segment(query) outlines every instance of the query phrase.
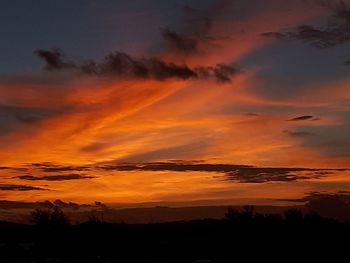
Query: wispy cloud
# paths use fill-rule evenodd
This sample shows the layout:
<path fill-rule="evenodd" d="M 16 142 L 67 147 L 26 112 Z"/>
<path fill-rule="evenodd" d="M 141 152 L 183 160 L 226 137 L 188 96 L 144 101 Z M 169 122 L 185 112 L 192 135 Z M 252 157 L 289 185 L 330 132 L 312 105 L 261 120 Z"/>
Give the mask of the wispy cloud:
<path fill-rule="evenodd" d="M 309 115 L 302 115 L 304 116 L 299 116 L 291 119 L 288 121 L 301 121 L 310 120 L 314 118 L 313 116 Z"/>
<path fill-rule="evenodd" d="M 349 191 L 343 191 L 341 190 L 336 192 L 317 192 L 319 191 L 306 193 L 304 197 L 300 198 L 292 199 L 286 199 L 281 201 L 286 201 L 298 203 L 305 203 L 305 207 L 310 211 L 315 212 L 321 215 L 326 217 L 335 218 L 343 220 L 350 220 L 350 207 L 349 203 L 350 199 Z"/>
<path fill-rule="evenodd" d="M 271 32 L 263 33 L 263 36 L 271 36 L 279 39 L 292 40 L 299 40 L 319 48 L 328 48 L 337 46 L 345 43 L 350 42 L 350 12 L 349 8 L 345 2 L 341 1 L 320 1 L 320 4 L 333 11 L 334 13 L 327 24 L 323 27 L 317 27 L 310 25 L 305 25 L 299 26 L 296 30 L 292 31 L 280 32 Z"/>
<path fill-rule="evenodd" d="M 78 166 L 68 165 L 62 165 L 54 163 L 50 163 L 46 162 L 47 163 L 36 163 L 28 164 L 27 167 L 34 167 L 44 172 L 58 172 L 77 171 L 85 171 L 90 169 L 90 167 L 85 165 Z"/>
<path fill-rule="evenodd" d="M 25 191 L 42 190 L 49 190 L 47 189 L 41 188 L 27 185 L 23 185 L 5 184 L 0 184 L 0 191 Z"/>
<path fill-rule="evenodd" d="M 154 79 L 163 81 L 171 78 L 186 79 L 212 78 L 221 82 L 229 82 L 239 71 L 235 68 L 228 65 L 220 64 L 213 66 L 203 66 L 192 68 L 184 64 L 180 65 L 173 63 L 166 62 L 157 57 L 149 58 L 144 58 L 136 59 L 125 53 L 117 51 L 110 53 L 104 57 L 103 61 L 99 63 L 92 60 L 79 63 L 66 60 L 64 54 L 60 51 L 56 49 L 50 50 L 44 50 L 40 49 L 34 52 L 40 58 L 44 60 L 46 64 L 45 68 L 50 71 L 69 69 L 74 69 L 79 71 L 80 73 L 99 76 L 121 77 L 143 79 Z"/>
<path fill-rule="evenodd" d="M 61 174 L 59 175 L 54 175 L 36 176 L 26 175 L 18 176 L 19 179 L 27 180 L 32 181 L 60 181 L 75 180 L 90 179 L 95 178 L 94 176 L 90 176 L 79 174 Z"/>
<path fill-rule="evenodd" d="M 184 19 L 181 31 L 177 31 L 168 27 L 162 28 L 161 33 L 166 45 L 167 51 L 178 53 L 188 56 L 193 55 L 197 55 L 204 51 L 205 47 L 215 44 L 218 40 L 227 39 L 230 37 L 217 35 L 211 31 L 216 19 L 224 12 L 225 8 L 228 8 L 233 5 L 228 1 L 223 1 L 221 0 L 209 6 L 206 10 L 201 10 L 188 6 L 184 6 L 182 9 Z"/>
<path fill-rule="evenodd" d="M 295 131 L 285 130 L 282 132 L 291 136 L 301 137 L 308 136 L 315 136 L 316 134 L 311 132 L 305 131 Z"/>
<path fill-rule="evenodd" d="M 258 167 L 246 165 L 218 164 L 212 164 L 183 162 L 157 162 L 155 163 L 118 164 L 109 163 L 97 166 L 100 169 L 107 170 L 130 171 L 167 171 L 186 172 L 190 171 L 205 172 L 224 173 L 227 177 L 228 180 L 243 183 L 255 183 L 278 182 L 290 182 L 302 180 L 315 179 L 322 177 L 324 175 L 333 171 L 337 171 L 337 169 L 323 169 L 301 168 L 268 167 Z"/>
<path fill-rule="evenodd" d="M 263 196 L 275 194 L 273 188 L 288 184 L 288 192 L 301 192 L 300 188 L 318 180 L 328 184 L 326 177 L 339 171 L 316 169 L 326 167 L 347 167 L 349 160 L 348 117 L 341 118 L 349 111 L 348 81 L 343 83 L 339 72 L 349 70 L 341 64 L 338 69 L 329 60 L 335 63 L 348 39 L 348 7 L 330 0 L 309 10 L 304 1 L 293 0 L 280 4 L 278 0 L 222 1 L 199 1 L 175 13 L 173 1 L 164 2 L 160 8 L 169 8 L 154 24 L 145 23 L 142 28 L 145 32 L 154 31 L 152 37 L 141 34 L 132 39 L 133 30 L 126 30 L 106 43 L 93 47 L 94 52 L 52 41 L 36 43 L 35 47 L 62 46 L 67 54 L 58 49 L 40 49 L 34 52 L 43 64 L 44 70 L 15 76 L 0 77 L 0 166 L 3 189 L 14 190 L 0 193 L 6 198 L 13 200 L 19 197 L 17 191 L 27 191 L 25 199 L 42 200 L 56 198 L 85 202 L 89 199 L 102 197 L 110 202 L 191 199 L 243 196 L 247 191 L 252 196 Z M 126 13 L 121 16 L 132 25 L 141 16 Z M 285 41 L 260 36 L 262 32 L 266 32 Z M 33 188 L 47 188 L 53 191 L 35 192 Z M 204 160 L 198 163 L 189 161 L 167 162 L 173 160 Z M 233 165 L 229 163 L 248 163 L 253 165 Z M 295 40 L 308 45 L 294 44 Z M 337 80 L 329 84 L 328 79 Z M 263 190 L 258 184 L 265 184 Z"/>

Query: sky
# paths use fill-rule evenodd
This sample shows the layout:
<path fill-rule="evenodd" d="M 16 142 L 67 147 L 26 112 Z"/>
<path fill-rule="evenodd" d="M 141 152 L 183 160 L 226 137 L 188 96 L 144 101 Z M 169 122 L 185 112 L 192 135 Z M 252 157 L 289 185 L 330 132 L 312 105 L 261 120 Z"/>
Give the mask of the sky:
<path fill-rule="evenodd" d="M 14 201 L 40 201 L 60 199 L 80 203 L 99 201 L 110 204 L 125 204 L 177 202 L 186 203 L 243 203 L 283 205 L 289 201 L 316 193 L 343 193 L 350 190 L 350 48 L 350 1 L 324 0 L 174 0 L 170 1 L 148 0 L 115 1 L 109 0 L 39 1 L 3 0 L 0 5 L 0 54 L 0 199 Z"/>

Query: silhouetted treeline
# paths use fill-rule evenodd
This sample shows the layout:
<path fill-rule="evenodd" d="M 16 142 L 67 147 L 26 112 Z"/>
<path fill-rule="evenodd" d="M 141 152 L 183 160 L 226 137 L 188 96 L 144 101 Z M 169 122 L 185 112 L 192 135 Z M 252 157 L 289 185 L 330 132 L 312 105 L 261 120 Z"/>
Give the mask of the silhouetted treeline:
<path fill-rule="evenodd" d="M 0 262 L 245 262 L 257 257 L 262 261 L 276 259 L 280 262 L 284 262 L 293 258 L 297 260 L 330 255 L 335 263 L 337 257 L 347 253 L 349 242 L 350 227 L 348 223 L 322 217 L 313 213 L 304 214 L 298 210 L 288 210 L 284 215 L 255 213 L 253 206 L 246 206 L 239 209 L 229 208 L 224 219 L 220 220 L 211 219 L 152 224 L 121 224 L 105 223 L 94 214 L 89 221 L 78 225 L 71 225 L 62 211 L 57 208 L 46 210 L 37 210 L 32 213 L 32 225 L 23 225 L 5 222 L 0 222 Z"/>

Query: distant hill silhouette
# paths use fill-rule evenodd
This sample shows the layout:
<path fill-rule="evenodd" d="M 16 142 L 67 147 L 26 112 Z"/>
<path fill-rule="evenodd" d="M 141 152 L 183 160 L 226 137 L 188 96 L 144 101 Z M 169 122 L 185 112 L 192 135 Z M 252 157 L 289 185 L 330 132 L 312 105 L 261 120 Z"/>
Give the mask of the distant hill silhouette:
<path fill-rule="evenodd" d="M 19 223 L 29 223 L 30 219 L 28 216 L 33 209 L 43 209 L 41 210 L 51 209 L 57 206 L 70 218 L 73 223 L 80 223 L 86 221 L 92 216 L 101 218 L 103 221 L 113 223 L 131 223 L 136 224 L 168 222 L 186 220 L 190 220 L 205 219 L 209 218 L 214 219 L 223 219 L 229 205 L 200 205 L 184 207 L 153 206 L 148 207 L 155 204 L 144 204 L 149 206 L 147 207 L 119 208 L 108 206 L 98 201 L 94 205 L 79 204 L 57 200 L 53 202 L 33 202 L 33 203 L 10 201 L 0 201 L 0 220 L 13 221 Z M 306 213 L 315 212 L 325 217 L 341 220 L 350 220 L 350 195 L 346 192 L 340 192 L 336 194 L 328 194 L 312 192 L 299 199 L 281 199 L 285 203 L 294 204 L 290 206 L 255 206 L 255 211 L 259 213 L 282 214 L 287 210 L 294 209 L 299 209 Z"/>
<path fill-rule="evenodd" d="M 0 262 L 173 262 L 235 262 L 242 257 L 246 260 L 259 256 L 259 262 L 274 259 L 283 262 L 285 258 L 297 260 L 330 255 L 335 263 L 337 257 L 347 254 L 348 243 L 347 239 L 350 233 L 350 224 L 319 216 L 315 213 L 305 213 L 297 209 L 291 209 L 282 214 L 265 214 L 256 212 L 254 206 L 246 206 L 241 208 L 227 208 L 224 219 L 209 219 L 150 224 L 118 224 L 106 223 L 98 217 L 91 217 L 89 221 L 76 225 L 69 224 L 69 220 L 59 208 L 34 211 L 31 216 L 33 224 L 27 225 L 4 222 L 0 222 Z"/>

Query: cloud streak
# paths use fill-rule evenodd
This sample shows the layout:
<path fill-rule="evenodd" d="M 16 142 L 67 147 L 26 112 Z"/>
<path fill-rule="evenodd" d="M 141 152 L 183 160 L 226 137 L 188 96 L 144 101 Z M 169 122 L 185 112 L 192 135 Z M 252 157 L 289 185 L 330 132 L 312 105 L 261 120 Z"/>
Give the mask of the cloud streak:
<path fill-rule="evenodd" d="M 187 162 L 183 163 L 179 162 L 158 162 L 154 163 L 119 164 L 106 164 L 98 166 L 99 169 L 106 170 L 129 171 L 164 171 L 187 172 L 191 171 L 202 172 L 224 173 L 227 177 L 228 180 L 241 183 L 256 183 L 279 182 L 294 182 L 302 180 L 319 179 L 324 175 L 333 171 L 339 171 L 336 169 L 323 169 L 301 168 L 266 167 L 258 167 L 246 165 L 218 164 L 189 163 Z"/>
<path fill-rule="evenodd" d="M 282 5 L 276 0 L 233 1 L 194 1 L 193 7 L 184 7 L 184 20 L 171 0 L 149 11 L 145 23 L 137 20 L 144 15 L 124 13 L 117 18 L 143 27 L 139 35 L 131 27 L 98 46 L 89 47 L 91 42 L 81 41 L 86 47 L 71 46 L 58 42 L 68 54 L 74 50 L 74 56 L 66 55 L 59 49 L 41 49 L 34 52 L 45 70 L 20 76 L 0 77 L 0 177 L 9 190 L 28 183 L 28 187 L 47 188 L 52 191 L 28 191 L 23 195 L 17 195 L 20 190 L 2 191 L 2 197 L 11 200 L 52 200 L 57 198 L 79 202 L 98 200 L 113 202 L 141 202 L 159 200 L 186 200 L 280 196 L 301 193 L 313 183 L 330 185 L 328 176 L 340 176 L 341 171 L 320 169 L 326 167 L 346 167 L 349 163 L 348 122 L 340 116 L 349 110 L 348 82 L 334 81 L 332 85 L 325 83 L 330 78 L 338 78 L 343 65 L 335 66 L 338 47 L 342 48 L 343 33 L 334 40 L 329 39 L 340 30 L 345 30 L 347 13 L 342 6 L 326 6 L 336 15 L 330 18 L 334 23 L 318 23 L 325 15 L 325 8 L 307 10 L 308 5 L 298 0 L 287 1 Z M 280 32 L 284 40 L 302 41 L 314 46 L 314 42 L 333 43 L 327 50 L 292 44 L 261 36 L 261 32 Z M 158 7 L 170 9 L 156 16 L 151 25 L 148 19 Z M 53 33 L 52 41 L 35 43 L 35 48 L 50 45 L 59 38 Z M 126 23 L 116 23 L 113 17 L 113 28 Z M 229 163 L 246 163 L 254 165 L 233 165 Z M 298 29 L 303 23 L 312 26 Z M 112 48 L 116 51 L 99 54 Z M 322 116 L 317 122 L 314 116 Z M 280 31 L 287 25 L 290 29 Z M 33 44 L 27 54 L 29 58 Z M 170 162 L 166 160 L 188 160 Z M 203 160 L 196 163 L 189 160 Z"/>
<path fill-rule="evenodd" d="M 46 65 L 45 69 L 49 71 L 61 70 L 63 69 L 72 68 L 76 68 L 77 66 L 74 62 L 70 62 L 66 61 L 65 55 L 63 53 L 60 49 L 56 49 L 48 50 L 39 49 L 35 51 L 34 50 L 34 54 L 46 62 Z"/>
<path fill-rule="evenodd" d="M 44 50 L 40 49 L 34 52 L 38 57 L 44 60 L 46 64 L 45 69 L 51 71 L 57 70 L 72 69 L 78 70 L 81 73 L 89 75 L 116 77 L 121 77 L 141 79 L 153 79 L 161 81 L 173 78 L 186 80 L 191 79 L 213 79 L 220 82 L 230 82 L 233 77 L 240 71 L 228 65 L 218 64 L 212 67 L 204 66 L 192 68 L 186 65 L 180 65 L 173 63 L 164 61 L 158 58 L 134 58 L 127 54 L 119 51 L 112 52 L 105 56 L 101 63 L 91 60 L 80 63 L 66 60 L 64 54 L 60 51 L 56 49 L 50 50 Z"/>
<path fill-rule="evenodd" d="M 232 5 L 227 1 L 221 1 L 221 0 L 214 4 L 213 4 L 206 10 L 199 10 L 189 6 L 185 6 L 182 8 L 184 19 L 182 27 L 184 29 L 180 31 L 173 30 L 168 27 L 161 29 L 161 35 L 166 43 L 167 52 L 174 52 L 184 56 L 198 55 L 206 49 L 204 48 L 213 44 L 217 41 L 223 39 L 222 37 L 212 34 L 211 30 L 216 19 L 223 13 L 224 9 L 229 7 Z M 223 38 L 227 39 L 230 37 L 225 37 Z"/>
<path fill-rule="evenodd" d="M 267 32 L 261 35 L 268 37 L 272 37 L 283 40 L 296 40 L 301 41 L 315 47 L 320 48 L 329 48 L 338 46 L 350 42 L 350 10 L 347 4 L 343 1 L 320 1 L 317 3 L 331 10 L 334 13 L 323 27 L 317 27 L 310 25 L 302 25 L 298 27 L 292 31 L 283 31 Z"/>
<path fill-rule="evenodd" d="M 7 184 L 0 184 L 0 191 L 25 191 L 42 190 L 49 190 L 47 189 L 41 188 L 27 185 L 23 185 Z"/>
<path fill-rule="evenodd" d="M 53 163 L 33 163 L 26 166 L 31 167 L 33 167 L 40 170 L 44 172 L 60 172 L 79 171 L 85 171 L 90 169 L 90 167 L 88 166 L 79 166 L 65 165 L 61 165 Z"/>
<path fill-rule="evenodd" d="M 168 28 L 165 28 L 161 30 L 162 37 L 166 40 L 166 41 L 170 47 L 171 48 L 181 52 L 190 53 L 197 52 L 198 50 L 198 43 L 196 39 L 189 37 L 183 35 L 175 31 L 173 31 Z"/>
<path fill-rule="evenodd" d="M 28 175 L 18 176 L 19 179 L 33 181 L 59 181 L 76 180 L 89 179 L 96 178 L 93 176 L 89 176 L 78 174 L 63 174 L 61 175 L 54 175 L 38 176 L 34 176 Z"/>
<path fill-rule="evenodd" d="M 311 132 L 303 131 L 295 131 L 285 130 L 282 132 L 288 135 L 298 137 L 311 136 L 315 136 L 316 134 Z"/>
<path fill-rule="evenodd" d="M 301 116 L 290 119 L 289 121 L 302 121 L 309 120 L 313 119 L 313 116 L 309 115 L 303 115 L 305 116 Z"/>

